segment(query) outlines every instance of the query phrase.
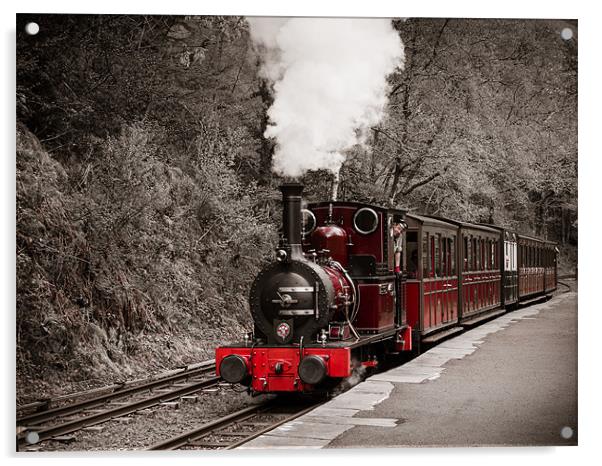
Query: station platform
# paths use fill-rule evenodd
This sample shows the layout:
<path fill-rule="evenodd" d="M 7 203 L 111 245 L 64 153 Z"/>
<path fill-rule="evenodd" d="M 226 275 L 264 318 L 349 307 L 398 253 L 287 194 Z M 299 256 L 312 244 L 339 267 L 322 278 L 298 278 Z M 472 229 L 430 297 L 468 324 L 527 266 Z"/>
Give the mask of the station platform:
<path fill-rule="evenodd" d="M 307 414 L 277 428 L 240 447 L 244 449 L 430 447 L 577 445 L 577 293 L 573 291 L 555 296 L 547 302 L 533 305 L 503 315 L 442 343 L 402 366 L 373 376 Z"/>

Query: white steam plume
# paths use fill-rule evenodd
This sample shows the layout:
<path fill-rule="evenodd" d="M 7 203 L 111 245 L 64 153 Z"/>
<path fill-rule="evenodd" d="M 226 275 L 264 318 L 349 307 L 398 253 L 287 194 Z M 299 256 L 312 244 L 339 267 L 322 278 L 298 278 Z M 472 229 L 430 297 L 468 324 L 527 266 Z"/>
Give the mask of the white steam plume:
<path fill-rule="evenodd" d="M 387 76 L 403 64 L 404 51 L 402 42 L 388 19 L 281 18 L 256 18 L 248 18 L 255 47 L 262 57 L 262 75 L 273 84 L 274 102 L 268 112 L 270 123 L 264 136 L 276 138 L 273 171 L 285 176 L 298 177 L 308 170 L 327 169 L 337 174 L 344 160 L 344 152 L 355 145 L 364 143 L 370 127 L 381 121 L 387 100 Z"/>

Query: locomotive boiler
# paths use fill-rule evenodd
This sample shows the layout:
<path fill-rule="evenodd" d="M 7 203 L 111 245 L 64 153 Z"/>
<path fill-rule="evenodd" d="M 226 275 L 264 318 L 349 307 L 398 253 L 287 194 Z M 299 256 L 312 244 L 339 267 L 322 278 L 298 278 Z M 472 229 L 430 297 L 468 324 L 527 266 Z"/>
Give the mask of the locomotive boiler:
<path fill-rule="evenodd" d="M 276 261 L 260 272 L 252 286 L 250 296 L 250 306 L 255 325 L 255 335 L 267 341 L 268 344 L 281 344 L 309 342 L 321 329 L 325 329 L 332 320 L 349 320 L 350 312 L 356 304 L 356 294 L 353 282 L 340 263 L 333 259 L 328 249 L 311 250 L 306 256 L 302 248 L 301 194 L 303 187 L 297 184 L 289 184 L 281 187 L 283 195 L 283 235 L 282 240 L 276 252 Z M 336 248 L 344 250 L 346 246 L 346 236 L 344 230 L 334 224 L 330 224 L 319 228 L 313 232 L 313 238 L 327 238 Z"/>

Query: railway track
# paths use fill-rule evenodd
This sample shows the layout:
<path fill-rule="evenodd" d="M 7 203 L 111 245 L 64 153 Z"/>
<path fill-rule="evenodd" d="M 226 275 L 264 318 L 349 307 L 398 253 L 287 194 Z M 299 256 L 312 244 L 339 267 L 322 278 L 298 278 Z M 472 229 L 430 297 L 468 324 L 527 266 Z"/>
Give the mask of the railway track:
<path fill-rule="evenodd" d="M 46 411 L 57 408 L 75 400 L 85 400 L 102 395 L 110 393 L 117 393 L 132 387 L 147 385 L 155 383 L 159 384 L 163 381 L 167 381 L 172 380 L 192 374 L 196 371 L 215 370 L 215 359 L 185 366 L 153 376 L 110 385 L 62 395 L 50 398 L 40 399 L 36 401 L 16 406 L 18 420 L 32 413 Z"/>
<path fill-rule="evenodd" d="M 217 385 L 221 379 L 215 376 L 215 366 L 213 360 L 197 365 L 171 372 L 160 378 L 140 380 L 69 395 L 17 407 L 17 411 L 38 410 L 17 417 L 17 448 L 21 449 L 27 446 L 63 436 L 151 407 L 176 400 L 184 396 L 191 395 Z M 286 406 L 273 400 L 231 413 L 167 440 L 151 446 L 149 450 L 206 449 L 231 449 L 298 417 L 315 408 L 319 403 Z M 65 400 L 75 399 L 79 401 L 48 409 L 41 409 Z M 568 292 L 572 286 L 559 281 L 566 289 L 558 292 Z"/>
<path fill-rule="evenodd" d="M 140 384 L 73 403 L 39 412 L 28 414 L 17 419 L 17 448 L 22 448 L 27 445 L 34 444 L 58 437 L 148 408 L 167 402 L 173 401 L 185 396 L 194 394 L 210 387 L 217 386 L 221 379 L 215 376 L 215 364 L 205 364 L 193 369 L 187 370 L 159 379 L 147 381 Z"/>
<path fill-rule="evenodd" d="M 301 406 L 293 405 L 286 406 L 272 400 L 255 406 L 247 407 L 204 424 L 196 428 L 169 439 L 156 444 L 147 449 L 151 451 L 162 450 L 195 449 L 233 449 L 279 426 L 307 413 L 323 402 L 306 403 Z"/>

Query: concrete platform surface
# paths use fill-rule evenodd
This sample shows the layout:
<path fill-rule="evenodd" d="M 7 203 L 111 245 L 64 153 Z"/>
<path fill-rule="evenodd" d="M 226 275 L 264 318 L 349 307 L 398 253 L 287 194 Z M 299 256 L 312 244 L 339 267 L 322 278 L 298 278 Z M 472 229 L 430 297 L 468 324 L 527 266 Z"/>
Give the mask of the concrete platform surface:
<path fill-rule="evenodd" d="M 442 343 L 404 365 L 374 376 L 309 413 L 266 434 L 240 447 L 245 449 L 266 448 L 336 448 L 421 446 L 492 446 L 577 445 L 577 293 L 570 292 L 558 295 L 548 302 L 511 312 Z"/>

